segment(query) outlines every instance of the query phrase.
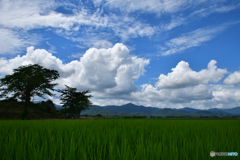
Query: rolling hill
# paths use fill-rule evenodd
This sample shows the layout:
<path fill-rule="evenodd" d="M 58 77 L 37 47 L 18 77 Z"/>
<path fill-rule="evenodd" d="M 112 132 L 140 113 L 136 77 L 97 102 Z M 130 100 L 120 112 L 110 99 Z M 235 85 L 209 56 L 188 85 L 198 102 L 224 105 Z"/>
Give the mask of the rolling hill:
<path fill-rule="evenodd" d="M 186 108 L 177 109 L 163 108 L 163 109 L 152 107 L 139 106 L 131 103 L 129 103 L 121 106 L 117 106 L 111 105 L 113 106 L 100 106 L 94 105 L 88 110 L 86 110 L 82 111 L 81 115 L 95 115 L 100 114 L 104 116 L 159 116 L 163 117 L 170 116 L 192 116 L 196 117 L 203 116 L 227 116 L 240 115 L 240 107 L 233 108 L 229 109 L 219 109 L 215 108 L 206 110 L 203 110 L 191 108 L 186 107 Z"/>
<path fill-rule="evenodd" d="M 159 117 L 186 117 L 215 116 L 240 116 L 240 107 L 237 107 L 229 109 L 222 109 L 214 108 L 206 110 L 202 110 L 198 109 L 190 108 L 173 109 L 169 108 L 161 108 L 140 106 L 130 103 L 120 106 L 105 106 L 91 105 L 89 110 L 85 110 L 81 112 L 81 116 L 86 115 L 93 116 L 98 115 L 110 117 L 120 117 L 139 116 L 143 116 L 148 117 L 152 116 Z M 64 118 L 65 116 L 59 111 L 63 107 L 59 105 L 55 105 L 57 110 L 51 109 L 50 110 L 44 106 L 37 103 L 31 103 L 28 108 L 31 116 L 30 119 L 39 119 Z M 24 109 L 24 104 L 20 102 L 0 102 L 0 119 L 19 119 L 19 117 L 22 113 Z"/>

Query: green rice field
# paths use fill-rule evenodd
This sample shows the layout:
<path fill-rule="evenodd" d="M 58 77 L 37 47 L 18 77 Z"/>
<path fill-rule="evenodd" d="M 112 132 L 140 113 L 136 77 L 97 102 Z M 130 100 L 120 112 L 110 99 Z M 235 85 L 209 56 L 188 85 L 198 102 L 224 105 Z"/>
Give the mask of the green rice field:
<path fill-rule="evenodd" d="M 223 120 L 173 119 L 97 119 L 93 120 L 31 120 L 27 121 L 15 120 L 0 120 L 0 159 L 3 160 L 90 160 L 175 160 L 195 160 L 218 159 L 239 159 L 239 155 L 234 157 L 219 157 L 221 156 L 210 157 L 210 151 L 221 152 L 238 152 L 240 155 L 240 120 Z"/>

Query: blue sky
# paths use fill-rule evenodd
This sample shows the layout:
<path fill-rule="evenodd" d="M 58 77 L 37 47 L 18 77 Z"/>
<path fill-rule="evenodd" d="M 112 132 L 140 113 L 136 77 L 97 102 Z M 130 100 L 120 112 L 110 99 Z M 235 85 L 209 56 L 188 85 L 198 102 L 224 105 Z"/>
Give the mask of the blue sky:
<path fill-rule="evenodd" d="M 46 0 L 0 0 L 0 75 L 13 74 L 12 70 L 22 65 L 37 63 L 47 68 L 58 70 L 61 77 L 55 81 L 59 84 L 56 88 L 63 89 L 65 84 L 80 90 L 90 89 L 91 93 L 94 97 L 90 100 L 95 104 L 102 105 L 121 105 L 129 102 L 141 105 L 163 108 L 178 108 L 189 107 L 201 109 L 216 108 L 232 108 L 240 105 L 240 68 L 239 64 L 240 56 L 239 38 L 240 34 L 240 2 L 236 0 L 200 0 L 196 1 L 188 0 L 80 0 L 60 0 L 56 1 Z M 45 96 L 59 105 L 59 98 Z M 40 99 L 38 96 L 33 98 Z"/>

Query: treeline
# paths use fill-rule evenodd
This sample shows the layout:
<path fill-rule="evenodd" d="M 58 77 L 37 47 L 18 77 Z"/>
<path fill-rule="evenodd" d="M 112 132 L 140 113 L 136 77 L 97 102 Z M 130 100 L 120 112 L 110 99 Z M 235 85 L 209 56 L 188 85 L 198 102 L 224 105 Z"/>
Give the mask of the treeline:
<path fill-rule="evenodd" d="M 173 119 L 240 119 L 240 116 L 228 116 L 230 115 L 222 116 L 211 115 L 207 116 L 187 116 L 189 115 L 185 116 L 117 116 L 119 115 L 113 116 L 106 116 L 99 114 L 94 115 L 90 115 L 84 114 L 86 115 L 82 115 L 82 117 L 91 117 L 108 118 L 138 118 L 155 119 L 160 119 L 164 118 Z"/>
<path fill-rule="evenodd" d="M 65 85 L 65 89 L 59 90 L 61 89 L 54 89 L 55 86 L 59 84 L 51 82 L 59 78 L 60 76 L 57 70 L 51 70 L 43 67 L 38 64 L 31 64 L 26 66 L 21 66 L 18 68 L 13 70 L 13 74 L 7 75 L 3 78 L 0 79 L 0 98 L 6 98 L 1 101 L 4 102 L 18 102 L 18 100 L 24 102 L 25 108 L 22 114 L 22 119 L 27 119 L 29 116 L 28 105 L 30 104 L 31 100 L 34 96 L 38 96 L 44 98 L 44 95 L 54 96 L 55 97 L 60 98 L 62 106 L 65 108 L 61 110 L 65 114 L 72 117 L 79 117 L 82 110 L 90 109 L 88 107 L 92 104 L 89 99 L 93 95 L 86 95 L 90 93 L 90 90 L 84 91 L 77 91 L 77 88 L 73 88 Z M 41 104 L 49 109 L 56 109 L 55 104 L 50 100 L 42 101 Z M 59 97 L 52 93 L 52 90 L 56 92 L 61 93 L 61 96 Z"/>

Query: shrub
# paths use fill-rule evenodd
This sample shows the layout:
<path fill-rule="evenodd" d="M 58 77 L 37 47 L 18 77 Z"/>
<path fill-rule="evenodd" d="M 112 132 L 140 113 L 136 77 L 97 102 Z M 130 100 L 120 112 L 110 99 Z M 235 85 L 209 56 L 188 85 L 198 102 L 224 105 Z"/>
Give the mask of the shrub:
<path fill-rule="evenodd" d="M 20 119 L 25 120 L 29 119 L 30 116 L 29 113 L 28 109 L 24 109 L 21 115 L 20 114 Z"/>

